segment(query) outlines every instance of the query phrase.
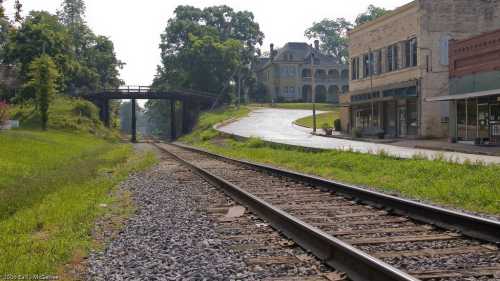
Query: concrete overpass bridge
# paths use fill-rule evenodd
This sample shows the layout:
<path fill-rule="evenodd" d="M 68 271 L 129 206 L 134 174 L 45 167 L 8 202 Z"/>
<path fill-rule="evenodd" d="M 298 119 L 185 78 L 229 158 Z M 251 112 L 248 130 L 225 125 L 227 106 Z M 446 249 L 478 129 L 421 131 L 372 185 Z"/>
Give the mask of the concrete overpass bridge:
<path fill-rule="evenodd" d="M 174 141 L 177 137 L 177 122 L 175 113 L 176 109 L 176 103 L 181 101 L 182 113 L 182 133 L 188 133 L 194 124 L 201 107 L 208 107 L 213 105 L 217 100 L 217 96 L 212 93 L 184 89 L 163 91 L 155 91 L 149 86 L 127 86 L 119 88 L 107 89 L 84 96 L 84 98 L 91 101 L 99 107 L 100 111 L 100 119 L 108 128 L 110 125 L 110 111 L 109 100 L 121 100 L 126 99 L 131 100 L 132 113 L 131 128 L 132 135 L 131 142 L 137 142 L 136 123 L 136 100 L 141 99 L 158 99 L 170 101 L 171 127 L 171 137 Z"/>

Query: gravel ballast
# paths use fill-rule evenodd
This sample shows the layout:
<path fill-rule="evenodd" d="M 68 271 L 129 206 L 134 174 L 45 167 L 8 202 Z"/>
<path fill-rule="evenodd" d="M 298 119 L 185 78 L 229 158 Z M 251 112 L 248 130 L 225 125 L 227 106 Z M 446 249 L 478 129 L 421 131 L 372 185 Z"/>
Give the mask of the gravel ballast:
<path fill-rule="evenodd" d="M 228 280 L 235 279 L 245 273 L 245 265 L 237 255 L 218 246 L 222 243 L 218 237 L 212 222 L 203 212 L 199 212 L 200 206 L 194 195 L 202 193 L 207 184 L 201 180 L 195 181 L 178 182 L 172 175 L 186 170 L 170 161 L 162 161 L 158 166 L 147 172 L 130 177 L 120 188 L 132 191 L 137 210 L 136 214 L 128 220 L 124 229 L 106 248 L 103 253 L 93 252 L 88 259 L 88 280 Z"/>
<path fill-rule="evenodd" d="M 318 277 L 309 280 L 338 280 L 324 277 L 333 271 L 282 236 L 261 220 L 247 212 L 242 216 L 228 220 L 224 215 L 225 211 L 218 213 L 217 209 L 226 210 L 237 203 L 177 162 L 163 155 L 160 164 L 148 171 L 131 177 L 121 185 L 120 189 L 131 193 L 136 209 L 135 214 L 126 221 L 123 230 L 112 237 L 103 252 L 92 252 L 87 261 L 87 279 L 99 281 L 110 280 L 267 280 L 271 278 L 285 278 L 279 280 L 307 280 L 301 277 Z M 257 265 L 259 258 L 275 258 L 300 258 L 300 262 L 281 264 L 272 263 Z M 266 235 L 254 241 L 237 241 L 230 238 L 236 235 Z M 264 249 L 234 250 L 239 247 L 244 247 L 260 245 L 270 245 Z"/>

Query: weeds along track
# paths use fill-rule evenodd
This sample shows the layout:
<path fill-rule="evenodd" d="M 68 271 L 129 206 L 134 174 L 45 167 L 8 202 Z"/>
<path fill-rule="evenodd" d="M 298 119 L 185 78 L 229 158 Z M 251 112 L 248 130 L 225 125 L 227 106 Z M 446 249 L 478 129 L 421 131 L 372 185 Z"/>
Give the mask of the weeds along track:
<path fill-rule="evenodd" d="M 253 212 L 267 220 L 274 227 L 328 264 L 347 273 L 351 280 L 414 280 L 451 281 L 500 280 L 500 252 L 497 246 L 500 240 L 499 223 L 441 209 L 424 210 L 422 206 L 409 205 L 411 210 L 382 204 L 383 200 L 364 198 L 369 195 L 352 196 L 339 187 L 340 191 L 322 186 L 317 178 L 294 177 L 261 167 L 209 154 L 189 148 L 166 144 L 156 145 L 183 161 L 211 182 L 226 186 L 225 192 L 236 200 L 250 208 Z M 374 203 L 365 205 L 366 200 Z M 400 214 L 408 212 L 408 216 Z"/>

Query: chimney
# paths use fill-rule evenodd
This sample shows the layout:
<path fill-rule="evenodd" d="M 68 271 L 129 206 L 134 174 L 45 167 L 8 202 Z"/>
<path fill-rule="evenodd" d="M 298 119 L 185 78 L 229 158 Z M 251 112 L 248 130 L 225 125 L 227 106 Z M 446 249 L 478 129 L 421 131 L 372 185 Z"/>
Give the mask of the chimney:
<path fill-rule="evenodd" d="M 274 54 L 275 56 L 274 51 L 274 45 L 272 42 L 270 45 L 270 59 L 273 60 L 274 60 Z"/>
<path fill-rule="evenodd" d="M 315 48 L 318 52 L 319 50 L 319 40 L 315 40 L 314 43 Z"/>

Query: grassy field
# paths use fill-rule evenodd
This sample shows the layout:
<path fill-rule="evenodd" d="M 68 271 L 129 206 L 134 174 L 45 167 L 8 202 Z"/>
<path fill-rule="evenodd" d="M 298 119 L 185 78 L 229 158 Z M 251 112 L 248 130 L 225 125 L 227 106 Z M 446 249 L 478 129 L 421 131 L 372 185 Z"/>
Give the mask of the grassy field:
<path fill-rule="evenodd" d="M 330 128 L 334 126 L 334 120 L 339 118 L 339 116 L 338 111 L 333 111 L 331 112 L 323 113 L 317 115 L 317 128 L 322 128 L 323 124 L 327 124 Z M 309 128 L 313 128 L 313 116 L 310 116 L 303 118 L 296 121 L 295 122 L 297 125 Z"/>
<path fill-rule="evenodd" d="M 322 152 L 307 152 L 276 146 L 271 147 L 261 140 L 253 139 L 241 142 L 225 138 L 212 130 L 205 131 L 204 128 L 211 128 L 209 123 L 215 120 L 219 121 L 232 114 L 220 112 L 202 116 L 203 127 L 199 127 L 192 135 L 185 137 L 183 141 L 196 146 L 205 148 L 211 151 L 236 158 L 249 160 L 283 167 L 348 183 L 373 187 L 384 192 L 400 194 L 406 197 L 424 200 L 446 206 L 456 207 L 472 211 L 500 215 L 500 166 L 487 166 L 472 164 L 456 164 L 443 161 L 432 161 L 418 158 L 405 160 L 389 157 L 382 153 L 378 155 L 372 155 L 349 152 L 332 151 Z M 206 136 L 200 139 L 200 135 Z"/>
<path fill-rule="evenodd" d="M 108 211 L 106 207 L 116 200 L 112 193 L 118 183 L 126 178 L 130 172 L 144 169 L 156 161 L 152 154 L 136 154 L 130 145 L 108 141 L 88 134 L 51 131 L 47 132 L 16 130 L 0 133 L 0 200 L 0 276 L 7 274 L 61 274 L 63 265 L 85 254 L 93 245 L 91 234 L 96 219 Z"/>
<path fill-rule="evenodd" d="M 273 105 L 269 104 L 253 104 L 250 106 L 263 107 L 268 107 L 284 109 L 292 109 L 307 110 L 311 110 L 312 112 L 312 104 L 310 103 L 277 103 Z M 319 111 L 334 111 L 338 110 L 338 108 L 332 104 L 320 103 L 321 104 L 316 104 L 316 109 Z"/>

